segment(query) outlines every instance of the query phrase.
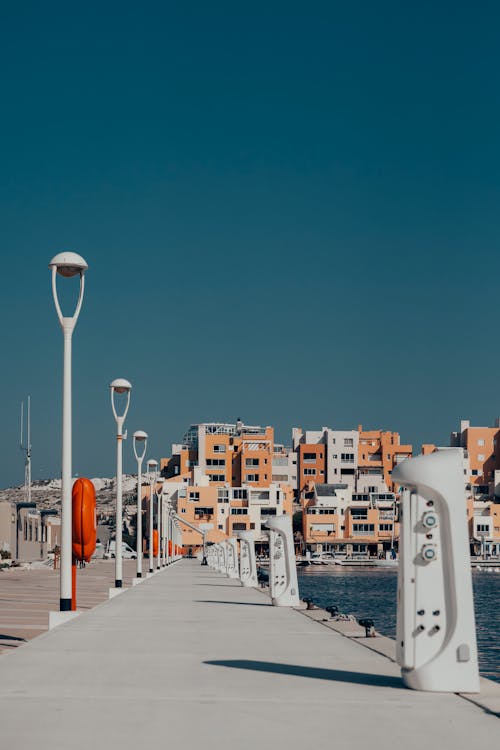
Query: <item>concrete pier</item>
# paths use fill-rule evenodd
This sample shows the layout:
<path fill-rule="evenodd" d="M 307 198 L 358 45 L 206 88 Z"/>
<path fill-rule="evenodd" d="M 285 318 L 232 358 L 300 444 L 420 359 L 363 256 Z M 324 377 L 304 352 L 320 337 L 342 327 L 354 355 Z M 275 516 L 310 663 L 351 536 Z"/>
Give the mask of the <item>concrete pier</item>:
<path fill-rule="evenodd" d="M 497 716 L 457 695 L 418 693 L 404 688 L 397 667 L 391 660 L 294 609 L 272 607 L 263 593 L 225 578 L 193 561 L 185 560 L 27 644 L 0 658 L 0 721 L 2 744 L 10 750 L 74 750 L 102 747 L 136 750 L 151 743 L 213 750 L 281 747 L 291 749 L 338 747 L 353 750 L 376 750 L 391 747 L 419 750 L 425 745 L 443 750 L 456 750 L 470 744 L 490 746 L 500 729 Z"/>

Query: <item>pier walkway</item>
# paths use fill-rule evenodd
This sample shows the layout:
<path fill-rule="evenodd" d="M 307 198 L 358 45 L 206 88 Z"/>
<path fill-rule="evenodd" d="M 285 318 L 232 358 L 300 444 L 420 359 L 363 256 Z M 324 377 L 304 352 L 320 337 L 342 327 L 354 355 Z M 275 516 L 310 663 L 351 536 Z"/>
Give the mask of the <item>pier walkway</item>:
<path fill-rule="evenodd" d="M 499 718 L 458 696 L 413 692 L 402 687 L 398 668 L 392 661 L 333 631 L 296 610 L 272 607 L 260 591 L 241 587 L 238 581 L 228 580 L 193 561 L 184 560 L 135 587 L 0 658 L 0 721 L 2 746 L 11 750 L 88 750 L 94 748 L 125 750 L 151 746 L 215 749 L 284 748 L 288 750 L 335 747 L 341 750 L 375 750 L 393 747 L 415 750 L 425 747 L 453 750 L 471 745 L 494 747 L 500 732 Z"/>

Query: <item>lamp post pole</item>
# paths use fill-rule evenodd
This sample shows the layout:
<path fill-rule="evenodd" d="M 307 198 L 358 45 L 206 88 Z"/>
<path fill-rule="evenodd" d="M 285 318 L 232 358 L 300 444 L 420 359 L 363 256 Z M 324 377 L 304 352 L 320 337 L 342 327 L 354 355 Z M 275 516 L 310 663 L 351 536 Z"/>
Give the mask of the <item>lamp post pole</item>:
<path fill-rule="evenodd" d="M 63 333 L 63 397 L 62 420 L 62 486 L 61 509 L 61 546 L 60 569 L 60 611 L 71 611 L 72 595 L 72 432 L 72 335 L 80 313 L 84 293 L 85 275 L 88 265 L 82 257 L 73 252 L 64 252 L 57 255 L 51 260 L 49 267 L 52 271 L 52 288 L 55 307 Z M 65 317 L 61 310 L 57 293 L 57 274 L 67 278 L 79 275 L 80 279 L 79 295 L 75 311 L 72 317 Z"/>
<path fill-rule="evenodd" d="M 149 515 L 149 572 L 153 574 L 153 534 L 154 526 L 153 522 L 154 508 L 154 488 L 156 480 L 156 469 L 158 465 L 157 460 L 151 459 L 147 461 L 147 465 L 150 481 Z"/>
<path fill-rule="evenodd" d="M 138 468 L 137 493 L 137 508 L 136 531 L 137 578 L 142 578 L 142 464 L 147 447 L 147 442 L 148 434 L 142 431 L 136 431 L 133 436 L 133 446 Z M 143 447 L 142 453 L 138 453 L 137 445 L 142 443 Z"/>
<path fill-rule="evenodd" d="M 157 562 L 157 569 L 159 570 L 161 567 L 161 560 L 162 538 L 162 523 L 163 501 L 163 482 L 160 489 L 161 490 L 157 490 L 157 521 L 158 539 Z"/>
<path fill-rule="evenodd" d="M 117 429 L 117 461 L 116 484 L 116 521 L 115 544 L 115 588 L 122 588 L 122 527 L 123 523 L 122 518 L 122 447 L 123 439 L 127 437 L 123 432 L 123 427 L 130 403 L 130 394 L 132 387 L 130 383 L 124 379 L 116 379 L 110 385 L 112 410 L 115 418 Z M 121 416 L 117 414 L 114 398 L 115 394 L 126 394 L 127 398 L 125 408 Z"/>
<path fill-rule="evenodd" d="M 166 564 L 169 565 L 170 563 L 170 549 L 169 549 L 171 542 L 170 543 L 171 535 L 171 507 L 169 503 L 167 507 L 166 532 L 167 530 L 166 537 Z"/>
<path fill-rule="evenodd" d="M 167 537 L 168 531 L 167 527 L 168 521 L 168 504 L 169 498 L 167 493 L 166 497 L 163 497 L 162 510 L 162 567 L 166 567 L 167 563 L 167 547 L 166 549 L 167 541 Z"/>

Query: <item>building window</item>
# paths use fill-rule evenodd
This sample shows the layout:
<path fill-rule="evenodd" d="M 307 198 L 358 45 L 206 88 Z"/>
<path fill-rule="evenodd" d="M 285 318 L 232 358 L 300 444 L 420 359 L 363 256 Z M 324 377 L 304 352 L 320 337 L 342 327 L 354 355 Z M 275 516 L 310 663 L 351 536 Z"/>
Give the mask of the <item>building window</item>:
<path fill-rule="evenodd" d="M 225 453 L 226 451 L 226 445 L 224 444 L 218 444 L 213 446 L 213 452 L 216 453 Z"/>
<path fill-rule="evenodd" d="M 209 480 L 215 482 L 224 482 L 225 480 L 225 475 L 223 474 L 209 474 Z"/>
<path fill-rule="evenodd" d="M 366 509 L 351 509 L 351 513 L 350 514 L 353 521 L 360 520 L 367 520 L 368 515 Z"/>
<path fill-rule="evenodd" d="M 186 513 L 186 509 L 184 508 L 182 508 L 181 511 L 181 513 Z"/>
<path fill-rule="evenodd" d="M 478 454 L 478 460 L 480 461 L 484 461 L 485 459 L 485 458 L 484 454 Z"/>
<path fill-rule="evenodd" d="M 313 468 L 304 468 L 303 470 L 303 474 L 309 476 L 313 476 L 316 474 L 316 470 Z"/>
<path fill-rule="evenodd" d="M 485 443 L 484 439 L 479 439 L 477 442 L 478 446 L 482 447 L 486 444 Z"/>
<path fill-rule="evenodd" d="M 354 444 L 353 439 L 354 438 L 345 438 L 344 441 L 344 447 L 353 447 Z"/>
<path fill-rule="evenodd" d="M 246 481 L 249 482 L 258 482 L 259 480 L 259 474 L 247 474 L 246 477 Z"/>
<path fill-rule="evenodd" d="M 374 524 L 370 524 L 366 523 L 367 524 L 353 524 L 353 533 L 374 533 Z"/>
<path fill-rule="evenodd" d="M 233 523 L 232 527 L 234 531 L 241 531 L 246 530 L 246 524 L 244 523 L 235 522 L 237 523 Z"/>
<path fill-rule="evenodd" d="M 254 467 L 259 466 L 259 459 L 257 458 L 246 458 L 245 461 L 245 466 L 248 467 Z"/>
<path fill-rule="evenodd" d="M 389 523 L 383 523 L 379 524 L 379 531 L 384 532 L 382 531 L 388 532 L 392 532 L 393 528 L 393 524 Z"/>
<path fill-rule="evenodd" d="M 233 498 L 236 499 L 243 499 L 243 500 L 247 499 L 248 493 L 246 489 L 234 489 L 233 492 Z"/>
<path fill-rule="evenodd" d="M 341 456 L 341 461 L 347 463 L 354 463 L 354 458 L 355 458 L 353 453 L 342 453 Z"/>
<path fill-rule="evenodd" d="M 211 507 L 197 507 L 195 510 L 195 517 L 200 516 L 213 516 L 214 512 L 213 508 Z"/>
<path fill-rule="evenodd" d="M 218 528 L 219 530 L 223 530 L 223 524 L 218 524 Z"/>
<path fill-rule="evenodd" d="M 304 459 L 304 461 L 316 461 L 317 457 L 317 454 L 309 452 L 305 452 L 303 457 Z"/>
<path fill-rule="evenodd" d="M 200 498 L 200 493 L 196 491 L 197 492 L 190 492 L 189 495 L 189 500 L 192 501 L 198 501 Z"/>
<path fill-rule="evenodd" d="M 247 515 L 248 513 L 248 509 L 246 508 L 231 508 L 231 515 Z"/>
<path fill-rule="evenodd" d="M 212 459 L 208 458 L 206 462 L 207 466 L 225 466 L 225 459 Z"/>

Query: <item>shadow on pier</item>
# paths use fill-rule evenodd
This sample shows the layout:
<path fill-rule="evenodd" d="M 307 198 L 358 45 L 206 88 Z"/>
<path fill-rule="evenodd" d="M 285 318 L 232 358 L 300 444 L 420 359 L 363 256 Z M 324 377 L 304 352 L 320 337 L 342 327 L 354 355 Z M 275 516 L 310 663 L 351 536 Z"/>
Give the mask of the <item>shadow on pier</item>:
<path fill-rule="evenodd" d="M 376 687 L 383 687 L 405 689 L 401 677 L 356 672 L 343 670 L 319 668 L 270 662 L 247 660 L 213 660 L 203 662 L 210 665 L 264 672 L 311 678 L 332 681 L 364 685 Z"/>
<path fill-rule="evenodd" d="M 260 607 L 263 606 L 268 607 L 272 606 L 270 600 L 269 603 L 265 602 L 252 602 L 234 601 L 212 600 L 194 600 L 195 603 L 197 603 L 226 604 L 235 605 L 242 606 L 240 605 L 247 606 L 251 606 L 255 607 L 256 606 Z"/>

